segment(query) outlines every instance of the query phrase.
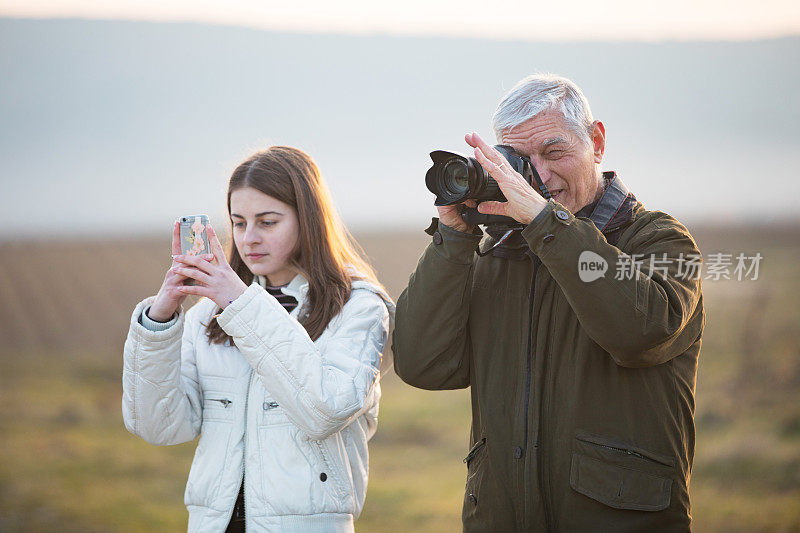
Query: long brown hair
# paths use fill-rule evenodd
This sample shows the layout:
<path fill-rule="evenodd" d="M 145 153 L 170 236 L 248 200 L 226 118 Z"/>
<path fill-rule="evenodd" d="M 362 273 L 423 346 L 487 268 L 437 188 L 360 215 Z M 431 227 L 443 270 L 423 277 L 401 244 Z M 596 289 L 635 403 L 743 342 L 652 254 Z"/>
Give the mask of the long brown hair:
<path fill-rule="evenodd" d="M 352 276 L 347 266 L 355 268 L 358 278 L 367 280 L 381 287 L 371 266 L 365 258 L 364 252 L 341 222 L 332 202 L 330 194 L 317 166 L 309 155 L 299 149 L 285 146 L 272 146 L 266 150 L 255 153 L 237 167 L 230 178 L 227 195 L 227 209 L 230 218 L 232 192 L 242 188 L 250 187 L 293 207 L 296 211 L 299 224 L 299 234 L 293 264 L 308 281 L 308 293 L 299 319 L 312 340 L 317 340 L 332 318 L 340 312 L 350 295 Z M 230 266 L 248 286 L 254 281 L 254 275 L 243 261 L 236 248 L 231 229 L 231 238 L 228 256 Z M 232 340 L 214 319 L 207 326 L 208 342 L 233 345 Z"/>

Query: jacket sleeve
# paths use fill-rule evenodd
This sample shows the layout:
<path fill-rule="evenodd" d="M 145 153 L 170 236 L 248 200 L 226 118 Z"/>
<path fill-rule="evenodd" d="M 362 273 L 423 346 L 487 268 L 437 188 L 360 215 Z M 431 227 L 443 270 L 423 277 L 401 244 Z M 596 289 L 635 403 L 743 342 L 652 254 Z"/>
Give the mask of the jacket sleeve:
<path fill-rule="evenodd" d="M 392 346 L 395 372 L 407 383 L 418 388 L 433 390 L 466 388 L 469 384 L 470 346 L 468 328 L 469 305 L 474 264 L 474 253 L 482 234 L 469 234 L 457 231 L 443 224 L 434 223 L 430 229 L 436 228 L 433 238 L 421 257 L 408 285 L 399 298 Z"/>
<path fill-rule="evenodd" d="M 193 440 L 199 435 L 202 417 L 202 400 L 195 362 L 192 321 L 185 327 L 185 314 L 181 309 L 176 323 L 164 331 L 151 331 L 140 324 L 140 316 L 156 297 L 150 297 L 137 305 L 133 313 L 123 353 L 123 388 L 122 407 L 124 423 L 128 431 L 155 445 L 173 445 Z"/>
<path fill-rule="evenodd" d="M 387 307 L 379 296 L 369 291 L 354 289 L 342 310 L 329 324 L 325 348 L 322 352 L 296 319 L 288 314 L 281 304 L 258 284 L 254 284 L 228 306 L 216 320 L 228 334 L 290 419 L 312 439 L 321 440 L 341 430 L 373 405 L 367 401 L 373 392 L 379 377 L 381 355 L 387 339 L 390 319 Z"/>
<path fill-rule="evenodd" d="M 705 322 L 699 273 L 693 276 L 681 272 L 682 262 L 691 257 L 700 258 L 700 252 L 687 230 L 669 215 L 655 212 L 630 241 L 627 253 L 610 244 L 590 220 L 575 217 L 561 205 L 551 200 L 539 217 L 523 230 L 523 236 L 559 285 L 587 334 L 607 352 L 618 365 L 626 367 L 646 367 L 661 364 L 685 352 L 701 335 Z M 608 264 L 604 275 L 596 279 L 582 280 L 579 271 L 579 260 Z M 630 269 L 631 260 L 640 263 L 640 269 Z"/>

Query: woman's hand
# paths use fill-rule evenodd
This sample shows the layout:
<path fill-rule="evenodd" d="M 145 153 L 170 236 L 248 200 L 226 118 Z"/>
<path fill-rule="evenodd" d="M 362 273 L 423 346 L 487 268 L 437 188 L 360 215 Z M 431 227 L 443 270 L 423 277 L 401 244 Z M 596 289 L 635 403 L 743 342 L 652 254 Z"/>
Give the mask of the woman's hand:
<path fill-rule="evenodd" d="M 230 303 L 241 295 L 248 287 L 231 268 L 227 261 L 222 247 L 210 223 L 206 228 L 209 238 L 211 251 L 216 264 L 197 256 L 187 256 L 179 255 L 174 259 L 178 264 L 170 269 L 175 273 L 196 280 L 196 285 L 187 286 L 183 285 L 176 289 L 183 295 L 193 294 L 207 297 L 215 302 L 221 309 L 225 309 Z"/>
<path fill-rule="evenodd" d="M 186 294 L 182 293 L 179 289 L 188 277 L 177 272 L 173 269 L 180 264 L 174 260 L 181 254 L 180 233 L 180 226 L 177 219 L 174 224 L 172 238 L 172 248 L 173 262 L 170 269 L 166 274 L 163 284 L 159 290 L 155 300 L 147 313 L 149 318 L 156 321 L 165 322 L 169 320 L 186 298 Z M 214 257 L 212 254 L 204 254 L 206 262 Z"/>

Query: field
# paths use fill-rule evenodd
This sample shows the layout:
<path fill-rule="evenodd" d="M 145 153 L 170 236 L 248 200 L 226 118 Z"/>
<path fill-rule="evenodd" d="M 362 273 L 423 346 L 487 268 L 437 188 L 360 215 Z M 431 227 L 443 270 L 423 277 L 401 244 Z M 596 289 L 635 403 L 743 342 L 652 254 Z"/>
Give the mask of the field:
<path fill-rule="evenodd" d="M 0 242 L 0 531 L 182 531 L 186 526 L 183 490 L 195 443 L 163 448 L 151 446 L 125 432 L 120 411 L 122 347 L 134 303 L 156 291 L 169 264 L 169 240 Z M 694 531 L 800 531 L 800 304 L 800 225 L 747 228 L 692 227 L 704 255 L 719 251 L 763 254 L 758 280 L 703 281 L 708 319 L 701 355 L 697 391 L 697 446 L 692 481 Z M 458 531 L 466 470 L 462 462 L 468 440 L 469 408 L 467 391 L 425 392 L 406 386 L 392 372 L 387 354 L 379 430 L 371 445 L 370 485 L 366 505 L 356 527 L 363 532 Z M 398 297 L 428 238 L 421 232 L 414 234 L 358 235 L 393 297 Z"/>

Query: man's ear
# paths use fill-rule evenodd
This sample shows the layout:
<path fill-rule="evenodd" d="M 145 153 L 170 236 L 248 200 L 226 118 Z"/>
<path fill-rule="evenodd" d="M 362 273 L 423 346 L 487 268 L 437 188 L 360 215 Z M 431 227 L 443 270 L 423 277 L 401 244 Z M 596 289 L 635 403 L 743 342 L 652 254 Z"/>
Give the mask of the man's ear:
<path fill-rule="evenodd" d="M 598 164 L 602 162 L 605 148 L 605 127 L 601 121 L 595 121 L 592 126 L 591 138 L 594 158 L 594 162 Z"/>

